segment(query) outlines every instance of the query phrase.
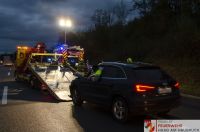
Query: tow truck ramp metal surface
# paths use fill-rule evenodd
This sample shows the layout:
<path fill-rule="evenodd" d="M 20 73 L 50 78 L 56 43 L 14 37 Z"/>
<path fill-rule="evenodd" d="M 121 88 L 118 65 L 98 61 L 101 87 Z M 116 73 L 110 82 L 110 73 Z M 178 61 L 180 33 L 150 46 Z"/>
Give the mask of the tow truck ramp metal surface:
<path fill-rule="evenodd" d="M 34 75 L 47 89 L 50 93 L 52 95 L 58 100 L 63 101 L 69 101 L 72 99 L 69 97 L 70 93 L 69 87 L 70 85 L 72 80 L 73 80 L 76 78 L 70 68 L 63 68 L 62 66 L 58 65 L 51 65 L 43 63 L 32 63 L 29 60 L 28 67 L 30 70 Z M 38 56 L 36 55 L 47 56 L 60 56 L 63 54 L 48 54 L 50 53 L 45 54 L 37 53 L 33 53 L 32 56 Z"/>

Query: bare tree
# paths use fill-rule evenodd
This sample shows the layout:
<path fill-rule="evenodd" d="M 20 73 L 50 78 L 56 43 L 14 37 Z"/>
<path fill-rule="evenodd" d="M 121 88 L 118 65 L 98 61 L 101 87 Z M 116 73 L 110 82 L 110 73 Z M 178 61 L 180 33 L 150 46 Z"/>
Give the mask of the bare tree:
<path fill-rule="evenodd" d="M 114 13 L 117 19 L 116 22 L 119 24 L 123 24 L 121 25 L 125 24 L 126 20 L 126 19 L 128 16 L 130 11 L 127 7 L 125 3 L 124 4 L 123 0 L 121 0 L 120 3 L 119 3 L 115 6 L 113 10 L 114 10 Z"/>
<path fill-rule="evenodd" d="M 94 23 L 95 27 L 104 26 L 106 26 L 107 27 L 112 25 L 113 21 L 113 15 L 112 11 L 100 9 L 96 9 L 94 13 L 91 18 Z"/>
<path fill-rule="evenodd" d="M 155 5 L 159 0 L 133 0 L 133 10 L 138 10 L 141 16 L 142 14 L 144 16 L 145 15 L 152 10 Z"/>

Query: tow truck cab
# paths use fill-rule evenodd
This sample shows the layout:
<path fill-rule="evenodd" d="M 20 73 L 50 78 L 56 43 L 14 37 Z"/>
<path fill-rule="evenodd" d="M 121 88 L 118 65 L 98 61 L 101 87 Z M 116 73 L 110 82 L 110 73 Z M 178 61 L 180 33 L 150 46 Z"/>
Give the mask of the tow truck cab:
<path fill-rule="evenodd" d="M 25 45 L 17 46 L 16 58 L 15 63 L 16 70 L 15 68 L 15 79 L 18 80 L 24 80 L 29 82 L 31 78 L 31 75 L 29 69 L 28 70 L 27 65 L 29 62 L 30 55 L 33 53 L 44 53 L 45 51 L 46 46 L 45 45 L 43 42 L 41 42 L 37 43 L 34 47 L 23 46 Z"/>
<path fill-rule="evenodd" d="M 19 46 L 17 47 L 16 60 L 16 68 L 24 67 L 23 66 L 24 62 L 25 63 L 29 56 L 32 51 L 32 48 L 31 47 L 23 46 Z"/>

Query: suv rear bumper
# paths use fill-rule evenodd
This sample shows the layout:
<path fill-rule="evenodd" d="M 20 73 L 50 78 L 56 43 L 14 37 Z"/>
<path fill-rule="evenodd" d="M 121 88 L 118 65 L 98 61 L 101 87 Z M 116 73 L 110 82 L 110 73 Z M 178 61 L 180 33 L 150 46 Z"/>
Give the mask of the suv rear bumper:
<path fill-rule="evenodd" d="M 180 96 L 178 97 L 173 98 L 169 99 L 152 101 L 143 100 L 143 102 L 140 102 L 130 103 L 135 105 L 129 105 L 129 111 L 131 115 L 137 115 L 154 114 L 163 112 L 168 111 L 179 106 L 181 104 L 181 100 Z"/>

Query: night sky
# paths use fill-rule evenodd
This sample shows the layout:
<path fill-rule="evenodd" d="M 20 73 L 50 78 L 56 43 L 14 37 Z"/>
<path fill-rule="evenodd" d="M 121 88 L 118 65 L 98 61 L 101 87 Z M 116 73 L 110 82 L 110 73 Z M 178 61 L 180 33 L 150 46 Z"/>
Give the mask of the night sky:
<path fill-rule="evenodd" d="M 74 27 L 70 30 L 74 32 L 84 30 L 92 24 L 90 18 L 93 13 L 95 9 L 108 9 L 112 7 L 121 0 L 0 0 L 0 52 L 5 51 L 14 51 L 17 45 L 21 43 L 26 44 L 33 45 L 38 41 L 42 41 L 46 43 L 49 47 L 56 44 L 58 40 L 59 33 L 63 30 L 58 24 L 58 19 L 63 16 L 66 17 L 70 17 L 74 22 Z"/>

